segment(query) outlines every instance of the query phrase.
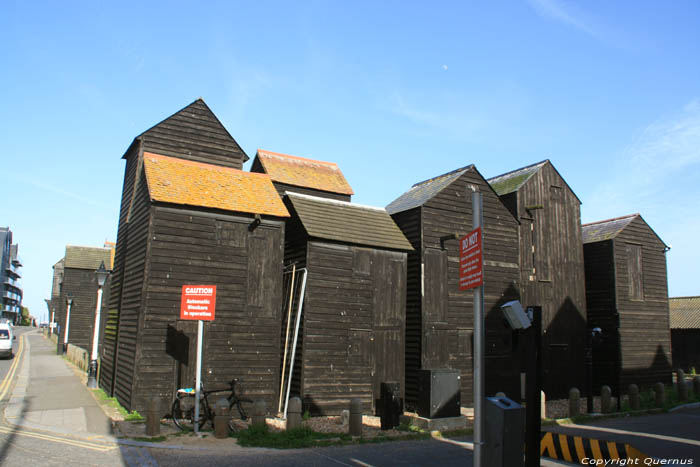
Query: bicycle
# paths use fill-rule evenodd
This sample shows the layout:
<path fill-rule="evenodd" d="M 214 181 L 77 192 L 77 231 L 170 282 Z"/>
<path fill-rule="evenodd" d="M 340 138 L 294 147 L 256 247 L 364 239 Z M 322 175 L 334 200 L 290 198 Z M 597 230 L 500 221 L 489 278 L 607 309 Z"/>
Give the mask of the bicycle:
<path fill-rule="evenodd" d="M 252 404 L 252 400 L 239 397 L 236 391 L 236 386 L 239 382 L 238 379 L 232 379 L 229 383 L 230 388 L 226 389 L 204 390 L 203 383 L 200 388 L 200 395 L 199 426 L 200 430 L 209 420 L 213 424 L 215 413 L 213 408 L 209 403 L 208 396 L 215 393 L 225 392 L 230 390 L 230 394 L 225 398 L 228 402 L 229 412 L 229 427 L 231 431 L 236 431 L 236 426 L 234 423 L 234 407 L 243 422 L 249 418 L 242 404 Z M 195 416 L 194 404 L 195 392 L 194 388 L 184 388 L 177 391 L 171 410 L 171 416 L 175 425 L 181 430 L 185 431 L 190 429 L 194 426 Z"/>

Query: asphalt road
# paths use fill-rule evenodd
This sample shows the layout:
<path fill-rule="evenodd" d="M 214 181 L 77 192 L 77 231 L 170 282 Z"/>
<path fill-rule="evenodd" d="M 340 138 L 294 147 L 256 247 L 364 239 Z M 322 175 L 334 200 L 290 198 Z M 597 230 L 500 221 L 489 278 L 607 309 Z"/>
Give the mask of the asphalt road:
<path fill-rule="evenodd" d="M 19 344 L 19 336 L 24 333 L 36 329 L 32 327 L 16 326 L 13 329 L 13 333 L 17 338 L 13 343 L 13 358 L 0 358 L 0 381 L 4 381 L 10 368 L 14 362 L 14 355 L 17 352 Z"/>

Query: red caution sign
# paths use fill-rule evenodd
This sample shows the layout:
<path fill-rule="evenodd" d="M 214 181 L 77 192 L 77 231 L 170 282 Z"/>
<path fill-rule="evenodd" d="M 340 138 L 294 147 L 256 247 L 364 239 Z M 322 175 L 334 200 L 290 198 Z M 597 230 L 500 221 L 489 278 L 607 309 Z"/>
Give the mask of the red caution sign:
<path fill-rule="evenodd" d="M 483 285 L 483 265 L 482 242 L 482 234 L 481 227 L 479 227 L 460 239 L 460 275 L 459 279 L 460 283 L 460 290 L 468 290 Z"/>
<path fill-rule="evenodd" d="M 180 315 L 180 319 L 185 320 L 202 320 L 213 321 L 215 317 L 216 289 L 216 285 L 183 285 L 182 289 Z"/>

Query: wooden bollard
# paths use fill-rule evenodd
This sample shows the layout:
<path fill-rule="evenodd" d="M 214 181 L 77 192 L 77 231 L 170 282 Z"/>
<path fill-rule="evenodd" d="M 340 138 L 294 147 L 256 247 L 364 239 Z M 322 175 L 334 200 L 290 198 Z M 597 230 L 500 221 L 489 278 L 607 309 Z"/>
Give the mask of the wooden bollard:
<path fill-rule="evenodd" d="M 572 418 L 576 417 L 580 415 L 580 390 L 576 388 L 571 388 L 569 392 L 569 417 Z"/>
<path fill-rule="evenodd" d="M 610 387 L 604 384 L 601 388 L 601 413 L 608 413 L 612 411 L 612 397 L 611 399 L 612 392 Z"/>
<path fill-rule="evenodd" d="M 696 396 L 700 395 L 700 376 L 695 376 L 693 379 L 693 391 Z"/>
<path fill-rule="evenodd" d="M 265 400 L 259 399 L 254 401 L 252 409 L 251 425 L 255 426 L 262 426 L 266 425 L 266 405 Z"/>
<path fill-rule="evenodd" d="M 661 408 L 659 407 L 663 407 L 665 400 L 665 389 L 663 383 L 659 382 L 654 385 L 655 399 L 655 406 Z"/>
<path fill-rule="evenodd" d="M 362 403 L 361 399 L 357 398 L 352 398 L 350 405 L 349 430 L 349 434 L 352 436 L 362 436 Z"/>
<path fill-rule="evenodd" d="M 289 404 L 287 414 L 286 430 L 298 428 L 302 427 L 302 403 L 300 397 L 293 397 L 289 400 Z"/>
<path fill-rule="evenodd" d="M 637 384 L 630 384 L 628 388 L 628 392 L 629 404 L 631 410 L 639 410 L 640 405 L 639 390 Z"/>
<path fill-rule="evenodd" d="M 688 397 L 688 389 L 687 385 L 685 381 L 685 372 L 681 369 L 677 369 L 676 373 L 677 377 L 677 389 L 678 393 L 679 401 L 683 402 L 687 401 Z"/>
<path fill-rule="evenodd" d="M 219 439 L 224 439 L 228 437 L 230 429 L 229 427 L 230 415 L 228 399 L 220 398 L 215 405 L 215 413 L 213 422 L 214 426 L 214 436 Z"/>
<path fill-rule="evenodd" d="M 160 408 L 160 398 L 156 396 L 148 399 L 148 403 L 146 415 L 146 435 L 151 437 L 160 435 L 160 421 L 161 417 Z"/>

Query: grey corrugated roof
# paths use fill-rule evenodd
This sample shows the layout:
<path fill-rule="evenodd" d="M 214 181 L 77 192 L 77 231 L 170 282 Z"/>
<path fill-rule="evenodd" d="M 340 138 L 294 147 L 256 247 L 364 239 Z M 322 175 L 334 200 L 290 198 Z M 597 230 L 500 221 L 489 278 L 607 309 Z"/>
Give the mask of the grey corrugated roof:
<path fill-rule="evenodd" d="M 679 297 L 669 298 L 670 326 L 673 329 L 700 329 L 700 296 L 694 296 L 692 297 Z"/>
<path fill-rule="evenodd" d="M 64 261 L 64 267 L 66 268 L 85 269 L 96 270 L 100 265 L 103 260 L 106 268 L 110 270 L 111 258 L 111 249 L 107 248 L 103 248 L 76 246 L 66 246 L 66 251 Z"/>
<path fill-rule="evenodd" d="M 384 209 L 294 193 L 287 193 L 287 197 L 309 236 L 317 238 L 332 240 L 348 243 L 406 251 L 413 249 L 410 244 L 394 221 Z"/>
<path fill-rule="evenodd" d="M 409 190 L 387 205 L 386 210 L 389 214 L 393 214 L 415 208 L 421 206 L 431 199 L 462 175 L 473 167 L 473 164 L 468 166 L 461 168 L 439 176 L 415 184 Z"/>
<path fill-rule="evenodd" d="M 545 160 L 495 177 L 493 177 L 487 180 L 495 192 L 500 196 L 516 191 L 534 174 L 549 161 Z"/>

